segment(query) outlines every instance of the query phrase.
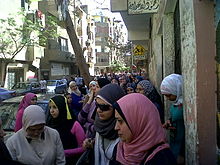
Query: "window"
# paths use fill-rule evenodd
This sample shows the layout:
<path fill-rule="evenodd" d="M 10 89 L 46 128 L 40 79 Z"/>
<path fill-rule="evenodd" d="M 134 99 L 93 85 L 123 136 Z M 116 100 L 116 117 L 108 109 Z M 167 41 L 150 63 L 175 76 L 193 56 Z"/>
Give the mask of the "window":
<path fill-rule="evenodd" d="M 58 40 L 61 52 L 62 51 L 68 51 L 68 40 L 64 38 L 60 37 L 59 36 Z"/>
<path fill-rule="evenodd" d="M 21 0 L 21 7 L 25 9 L 25 10 L 29 10 L 30 5 L 29 7 L 28 2 L 28 0 Z"/>

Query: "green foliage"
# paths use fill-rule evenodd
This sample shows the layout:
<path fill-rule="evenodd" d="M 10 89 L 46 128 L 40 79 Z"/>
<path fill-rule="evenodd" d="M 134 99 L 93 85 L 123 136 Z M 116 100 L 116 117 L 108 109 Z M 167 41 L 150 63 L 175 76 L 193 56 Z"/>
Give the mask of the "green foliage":
<path fill-rule="evenodd" d="M 111 71 L 115 72 L 124 71 L 128 71 L 129 69 L 129 67 L 127 67 L 124 65 L 125 64 L 120 61 L 113 61 L 111 65 L 110 64 Z"/>
<path fill-rule="evenodd" d="M 12 60 L 22 49 L 27 47 L 28 46 L 45 46 L 47 42 L 48 39 L 56 38 L 58 36 L 56 30 L 56 28 L 57 22 L 55 18 L 51 16 L 47 16 L 46 18 L 47 22 L 47 25 L 43 26 L 42 20 L 35 17 L 35 13 L 30 13 L 26 14 L 23 10 L 14 15 L 10 15 L 6 18 L 4 19 L 0 19 L 0 58 L 4 60 L 10 59 Z"/>

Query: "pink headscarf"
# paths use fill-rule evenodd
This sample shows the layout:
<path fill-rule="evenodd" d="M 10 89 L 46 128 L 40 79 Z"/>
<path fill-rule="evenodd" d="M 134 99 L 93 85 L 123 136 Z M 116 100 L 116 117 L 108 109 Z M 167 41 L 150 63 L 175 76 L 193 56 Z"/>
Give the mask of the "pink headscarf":
<path fill-rule="evenodd" d="M 26 108 L 31 104 L 31 100 L 35 97 L 37 97 L 36 94 L 31 93 L 27 93 L 23 98 L 20 104 L 19 105 L 18 110 L 16 116 L 15 128 L 15 132 L 16 132 L 22 128 L 22 119 L 25 108 Z"/>
<path fill-rule="evenodd" d="M 36 94 L 32 93 L 27 93 L 23 98 L 20 104 L 19 103 L 18 111 L 23 110 L 31 104 L 31 100 L 35 97 L 37 97 Z"/>
<path fill-rule="evenodd" d="M 134 93 L 125 96 L 117 101 L 128 124 L 133 135 L 132 141 L 128 143 L 119 142 L 117 149 L 117 159 L 120 163 L 125 164 L 134 165 L 139 164 L 144 160 L 145 156 L 151 148 L 160 143 L 165 142 L 160 145 L 147 157 L 146 162 L 153 158 L 156 153 L 161 150 L 165 148 L 169 148 L 169 144 L 166 144 L 165 132 L 161 124 L 159 114 L 157 109 L 151 101 L 145 96 L 141 94 Z"/>

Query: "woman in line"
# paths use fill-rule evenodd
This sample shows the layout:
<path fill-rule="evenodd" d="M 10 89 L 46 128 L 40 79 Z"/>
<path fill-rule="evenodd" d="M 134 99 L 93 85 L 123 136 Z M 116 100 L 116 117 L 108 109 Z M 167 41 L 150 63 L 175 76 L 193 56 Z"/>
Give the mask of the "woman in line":
<path fill-rule="evenodd" d="M 89 138 L 93 138 L 95 137 L 94 124 L 94 112 L 96 108 L 95 102 L 94 98 L 96 97 L 97 93 L 100 89 L 101 88 L 110 83 L 111 82 L 107 79 L 105 78 L 99 78 L 96 83 L 96 87 L 93 88 L 90 93 L 88 102 L 84 105 L 83 109 L 80 112 L 78 116 L 78 119 L 80 123 L 84 128 L 86 132 L 86 137 Z"/>
<path fill-rule="evenodd" d="M 94 164 L 97 165 L 115 165 L 119 164 L 116 160 L 116 151 L 119 140 L 117 133 L 114 129 L 116 120 L 115 119 L 114 114 L 114 110 L 112 106 L 114 102 L 115 102 L 126 94 L 124 92 L 123 90 L 119 85 L 115 84 L 109 84 L 105 86 L 97 93 L 96 101 L 97 111 L 95 118 L 94 127 L 96 134 L 94 147 L 95 159 Z M 91 146 L 91 140 L 90 142 L 87 138 L 84 142 L 84 147 Z"/>
<path fill-rule="evenodd" d="M 47 121 L 47 126 L 48 126 L 57 130 L 58 131 L 63 145 L 66 158 L 66 164 L 72 164 L 76 163 L 76 162 L 80 156 L 84 151 L 82 147 L 83 142 L 85 138 L 85 134 L 83 129 L 80 124 L 76 121 L 68 107 L 66 98 L 60 95 L 51 98 L 49 102 L 50 113 L 48 118 Z"/>
<path fill-rule="evenodd" d="M 135 93 L 135 84 L 131 83 L 127 83 L 126 93 L 128 94 L 133 93 Z"/>
<path fill-rule="evenodd" d="M 67 103 L 69 107 L 69 109 L 74 118 L 77 118 L 77 116 L 75 116 L 74 111 L 72 107 L 72 98 L 71 94 L 67 92 L 67 93 L 64 94 L 64 97 L 67 99 Z"/>
<path fill-rule="evenodd" d="M 24 164 L 33 165 L 50 165 L 54 164 L 59 165 L 65 165 L 65 159 L 63 147 L 60 138 L 59 133 L 55 130 L 45 126 L 45 113 L 41 107 L 36 105 L 29 105 L 24 111 L 22 122 L 22 128 L 14 134 L 7 140 L 6 145 L 8 149 L 13 160 L 20 162 Z"/>
<path fill-rule="evenodd" d="M 183 114 L 183 104 L 182 91 L 182 87 L 183 83 L 182 76 L 178 74 L 171 74 L 163 79 L 160 89 L 161 89 L 161 93 L 170 101 L 172 102 L 172 104 L 170 108 L 170 119 L 165 122 L 164 127 L 170 130 L 170 145 L 173 152 L 175 156 L 179 162 L 183 162 L 184 157 L 185 135 L 185 130 Z"/>
<path fill-rule="evenodd" d="M 141 81 L 137 84 L 137 88 L 136 89 L 137 93 L 139 93 L 145 95 L 157 108 L 159 112 L 162 125 L 164 122 L 164 110 L 163 105 L 161 99 L 161 97 L 154 86 L 153 86 L 151 82 L 147 80 L 143 80 Z"/>
<path fill-rule="evenodd" d="M 69 84 L 69 87 L 68 91 L 71 95 L 72 99 L 72 103 L 71 104 L 74 111 L 74 115 L 77 116 L 78 116 L 78 115 L 82 108 L 83 104 L 83 96 L 78 87 L 75 81 L 71 81 Z"/>
<path fill-rule="evenodd" d="M 117 101 L 114 105 L 115 111 L 116 109 L 115 116 L 116 120 L 117 120 L 115 128 L 118 132 L 118 136 L 119 136 L 121 140 L 118 145 L 117 150 L 117 158 L 116 160 L 125 165 L 175 165 L 176 163 L 174 156 L 169 148 L 169 146 L 166 142 L 165 133 L 160 121 L 159 113 L 154 104 L 147 98 L 141 94 L 135 93 L 125 96 Z"/>
<path fill-rule="evenodd" d="M 89 84 L 89 91 L 87 95 L 86 94 L 85 99 L 83 103 L 83 106 L 87 103 L 91 95 L 96 92 L 97 82 L 95 81 L 91 81 Z"/>
<path fill-rule="evenodd" d="M 22 118 L 24 111 L 24 109 L 30 105 L 32 105 L 36 104 L 37 100 L 37 98 L 36 94 L 32 93 L 27 93 L 23 98 L 20 104 L 19 105 L 18 110 L 16 116 L 15 128 L 15 132 L 16 132 L 22 128 Z"/>

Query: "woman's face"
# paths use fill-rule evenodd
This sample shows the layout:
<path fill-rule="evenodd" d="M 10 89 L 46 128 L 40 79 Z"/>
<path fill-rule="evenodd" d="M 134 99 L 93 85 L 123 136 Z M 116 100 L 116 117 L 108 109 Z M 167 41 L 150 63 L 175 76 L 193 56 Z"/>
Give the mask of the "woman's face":
<path fill-rule="evenodd" d="M 140 85 L 138 83 L 136 90 L 137 93 L 144 94 L 144 88 Z"/>
<path fill-rule="evenodd" d="M 126 84 L 126 80 L 124 76 L 120 77 L 119 80 L 120 84 Z"/>
<path fill-rule="evenodd" d="M 31 105 L 35 105 L 37 102 L 37 96 L 36 96 L 32 98 L 30 103 Z"/>
<path fill-rule="evenodd" d="M 126 89 L 127 93 L 127 94 L 134 93 L 134 89 L 130 87 L 129 87 Z"/>
<path fill-rule="evenodd" d="M 59 111 L 57 106 L 51 101 L 50 100 L 49 105 L 50 113 L 53 118 L 57 118 L 59 115 Z"/>
<path fill-rule="evenodd" d="M 68 104 L 71 104 L 72 102 L 72 98 L 70 94 L 66 95 L 66 97 Z"/>
<path fill-rule="evenodd" d="M 77 85 L 74 83 L 70 85 L 70 89 L 73 91 L 77 90 Z"/>
<path fill-rule="evenodd" d="M 89 89 L 93 91 L 94 92 L 96 92 L 96 85 L 95 84 L 91 84 L 89 87 Z"/>
<path fill-rule="evenodd" d="M 111 118 L 113 114 L 113 107 L 107 103 L 103 100 L 99 98 L 96 98 L 96 102 L 97 110 L 98 115 L 101 120 L 107 120 Z"/>
<path fill-rule="evenodd" d="M 115 115 L 116 121 L 115 130 L 119 131 L 118 132 L 118 135 L 123 142 L 127 143 L 131 142 L 131 141 L 133 138 L 133 136 L 129 128 L 126 123 L 117 111 L 115 111 Z"/>
<path fill-rule="evenodd" d="M 36 137 L 36 139 L 39 138 L 42 133 L 43 133 L 45 124 L 36 124 L 38 125 L 31 126 L 26 129 L 27 135 L 28 137 L 33 138 L 35 139 Z"/>
<path fill-rule="evenodd" d="M 175 101 L 177 97 L 176 95 L 168 94 L 162 94 L 170 101 Z"/>
<path fill-rule="evenodd" d="M 116 79 L 112 79 L 111 83 L 116 84 L 118 84 L 118 81 Z"/>
<path fill-rule="evenodd" d="M 95 93 L 96 93 L 101 89 L 99 85 L 97 83 Z"/>

